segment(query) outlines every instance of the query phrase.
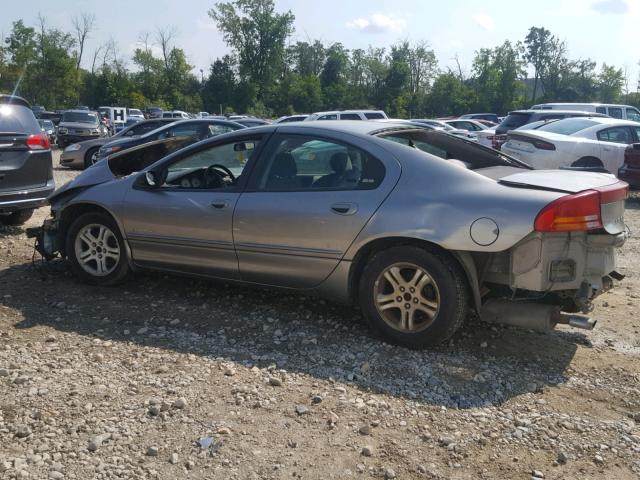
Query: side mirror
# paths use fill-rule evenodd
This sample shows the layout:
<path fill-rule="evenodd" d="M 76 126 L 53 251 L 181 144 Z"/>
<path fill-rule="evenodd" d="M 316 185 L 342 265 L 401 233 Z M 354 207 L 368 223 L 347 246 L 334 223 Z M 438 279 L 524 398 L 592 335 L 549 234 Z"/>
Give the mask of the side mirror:
<path fill-rule="evenodd" d="M 144 178 L 147 186 L 154 188 L 158 188 L 166 182 L 167 173 L 166 169 L 160 172 L 152 170 L 148 170 L 150 171 L 145 172 L 145 176 Z"/>

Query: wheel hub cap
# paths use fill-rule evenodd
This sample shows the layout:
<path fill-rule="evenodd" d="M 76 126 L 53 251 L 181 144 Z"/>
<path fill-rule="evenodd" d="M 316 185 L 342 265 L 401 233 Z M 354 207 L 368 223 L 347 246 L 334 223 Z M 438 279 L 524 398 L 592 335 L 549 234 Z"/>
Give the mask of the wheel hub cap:
<path fill-rule="evenodd" d="M 80 266 L 88 273 L 95 276 L 104 276 L 108 275 L 114 271 L 119 263 L 121 251 L 117 237 L 108 227 L 98 224 L 90 224 L 82 228 L 77 234 L 74 245 L 76 258 Z"/>
<path fill-rule="evenodd" d="M 422 267 L 409 263 L 398 263 L 390 266 L 383 271 L 376 280 L 373 293 L 376 307 L 383 320 L 394 329 L 408 333 L 421 331 L 431 324 L 439 312 L 440 298 L 438 287 L 429 273 Z"/>

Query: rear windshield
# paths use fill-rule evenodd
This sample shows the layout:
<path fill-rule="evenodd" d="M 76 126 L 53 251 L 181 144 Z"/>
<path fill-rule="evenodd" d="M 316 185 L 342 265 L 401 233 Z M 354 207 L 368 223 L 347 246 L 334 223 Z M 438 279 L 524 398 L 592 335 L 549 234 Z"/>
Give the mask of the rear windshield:
<path fill-rule="evenodd" d="M 499 126 L 502 128 L 513 129 L 520 127 L 528 122 L 532 114 L 530 113 L 510 113 L 503 121 Z"/>
<path fill-rule="evenodd" d="M 64 112 L 62 120 L 63 122 L 84 123 L 95 125 L 98 123 L 98 118 L 95 113 L 85 112 Z"/>
<path fill-rule="evenodd" d="M 548 132 L 566 135 L 570 135 L 595 125 L 597 125 L 597 122 L 588 119 L 580 118 L 571 118 L 558 121 L 544 125 L 538 128 L 539 131 L 546 131 Z"/>
<path fill-rule="evenodd" d="M 31 109 L 28 108 L 21 105 L 0 104 L 0 133 L 25 133 L 32 134 L 40 132 L 40 127 Z"/>
<path fill-rule="evenodd" d="M 381 138 L 411 147 L 446 160 L 455 160 L 463 162 L 468 169 L 473 170 L 496 166 L 513 166 L 525 168 L 531 168 L 526 165 L 496 150 L 481 145 L 475 142 L 440 131 L 420 128 L 414 128 L 405 130 L 385 131 L 376 134 Z"/>

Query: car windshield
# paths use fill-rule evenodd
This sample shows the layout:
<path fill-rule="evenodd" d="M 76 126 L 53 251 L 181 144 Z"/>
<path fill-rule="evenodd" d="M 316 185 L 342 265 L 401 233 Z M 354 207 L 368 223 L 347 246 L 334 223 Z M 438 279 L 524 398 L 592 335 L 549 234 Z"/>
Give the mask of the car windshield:
<path fill-rule="evenodd" d="M 142 116 L 142 112 L 140 110 L 136 109 L 129 109 L 129 114 L 131 115 Z"/>
<path fill-rule="evenodd" d="M 46 128 L 53 128 L 54 126 L 52 121 L 48 120 L 39 120 L 41 127 Z"/>
<path fill-rule="evenodd" d="M 502 128 L 515 129 L 524 125 L 528 122 L 532 114 L 530 113 L 519 113 L 515 112 L 509 114 L 503 121 L 499 126 Z"/>
<path fill-rule="evenodd" d="M 62 120 L 63 122 L 82 123 L 97 125 L 98 123 L 98 118 L 96 114 L 91 112 L 64 112 Z"/>
<path fill-rule="evenodd" d="M 387 130 L 376 133 L 378 137 L 414 148 L 446 160 L 455 160 L 463 162 L 470 170 L 499 166 L 509 166 L 531 169 L 527 165 L 494 149 L 483 146 L 476 142 L 446 133 L 440 130 L 435 130 L 420 128 L 411 128 L 409 129 L 399 129 Z"/>
<path fill-rule="evenodd" d="M 565 135 L 571 135 L 578 132 L 598 124 L 598 122 L 592 120 L 580 118 L 571 118 L 562 120 L 541 126 L 538 130 Z"/>

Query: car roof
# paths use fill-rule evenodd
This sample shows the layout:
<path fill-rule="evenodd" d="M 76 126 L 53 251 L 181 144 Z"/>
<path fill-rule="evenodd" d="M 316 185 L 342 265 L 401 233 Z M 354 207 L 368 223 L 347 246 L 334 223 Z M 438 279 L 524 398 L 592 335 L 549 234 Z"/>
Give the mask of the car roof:
<path fill-rule="evenodd" d="M 252 133 L 262 131 L 266 132 L 275 130 L 282 131 L 286 131 L 290 129 L 319 130 L 326 130 L 349 133 L 359 135 L 371 135 L 377 132 L 399 128 L 401 129 L 422 128 L 418 125 L 412 124 L 408 121 L 380 120 L 365 121 L 359 120 L 328 120 L 319 122 L 296 122 L 280 124 L 272 124 L 250 128 Z"/>
<path fill-rule="evenodd" d="M 0 104 L 11 104 L 25 106 L 23 107 L 32 108 L 28 101 L 21 97 L 20 96 L 0 94 Z"/>
<path fill-rule="evenodd" d="M 604 125 L 629 126 L 640 126 L 640 122 L 636 122 L 628 120 L 606 117 L 589 116 L 587 117 L 579 117 L 579 119 L 588 119 L 597 123 L 597 124 Z M 575 120 L 578 118 L 574 117 L 570 118 L 559 119 L 554 123 L 567 121 L 571 120 Z"/>
<path fill-rule="evenodd" d="M 582 114 L 590 116 L 598 117 L 599 116 L 606 117 L 606 115 L 594 112 L 587 111 L 573 110 L 553 110 L 531 109 L 524 109 L 520 110 L 515 110 L 508 112 L 508 115 L 515 114 Z"/>
<path fill-rule="evenodd" d="M 96 114 L 99 112 L 89 110 L 79 109 L 70 109 L 66 110 L 62 113 L 91 113 Z"/>

